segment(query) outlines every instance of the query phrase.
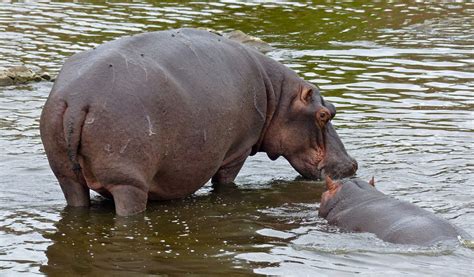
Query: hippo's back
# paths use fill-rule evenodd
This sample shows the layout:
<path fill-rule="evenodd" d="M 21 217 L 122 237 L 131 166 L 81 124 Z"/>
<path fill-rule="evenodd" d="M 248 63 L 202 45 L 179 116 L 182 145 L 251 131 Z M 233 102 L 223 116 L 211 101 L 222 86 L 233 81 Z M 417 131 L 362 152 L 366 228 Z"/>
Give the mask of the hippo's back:
<path fill-rule="evenodd" d="M 357 231 L 374 233 L 381 239 L 388 242 L 404 244 L 425 245 L 431 245 L 440 241 L 455 240 L 460 236 L 466 238 L 467 234 L 446 220 L 411 203 L 392 198 L 376 191 L 372 192 L 366 191 L 367 202 L 360 198 L 353 202 L 353 205 L 349 204 L 347 208 L 329 216 L 328 220 L 345 229 Z M 370 195 L 377 193 L 375 197 L 370 198 Z"/>
<path fill-rule="evenodd" d="M 70 93 L 84 98 L 93 97 L 95 102 L 99 99 L 133 96 L 140 97 L 144 104 L 155 107 L 158 101 L 175 101 L 182 105 L 192 104 L 211 106 L 217 109 L 238 103 L 242 97 L 247 97 L 245 88 L 261 89 L 261 78 L 254 78 L 262 74 L 254 56 L 263 56 L 258 53 L 240 44 L 206 31 L 190 29 L 179 29 L 177 30 L 151 32 L 118 39 L 101 45 L 94 49 L 79 53 L 74 55 L 66 61 L 56 81 L 52 94 L 62 94 L 66 99 Z"/>
<path fill-rule="evenodd" d="M 93 50 L 86 51 L 73 56 L 64 64 L 49 98 L 60 98 L 70 106 L 88 107 L 89 113 L 101 114 L 100 119 L 96 115 L 94 125 L 99 126 L 99 119 L 106 120 L 100 127 L 115 128 L 114 134 L 127 132 L 129 137 L 137 133 L 143 134 L 145 141 L 148 136 L 158 137 L 162 141 L 169 141 L 177 145 L 201 144 L 205 142 L 214 147 L 208 151 L 225 155 L 230 145 L 241 141 L 247 148 L 258 139 L 266 116 L 266 92 L 262 76 L 263 71 L 257 57 L 266 58 L 260 54 L 240 44 L 206 31 L 191 29 L 180 29 L 175 30 L 146 33 L 120 39 L 106 43 Z M 86 125 L 86 134 L 93 125 Z M 97 132 L 105 132 L 97 128 Z"/>
<path fill-rule="evenodd" d="M 386 241 L 396 243 L 407 244 L 426 245 L 426 246 L 435 244 L 437 242 L 444 241 L 455 240 L 460 236 L 464 235 L 462 231 L 446 220 L 424 210 L 420 209 L 419 214 L 411 214 L 400 218 L 391 224 L 386 231 L 380 233 L 380 238 Z"/>

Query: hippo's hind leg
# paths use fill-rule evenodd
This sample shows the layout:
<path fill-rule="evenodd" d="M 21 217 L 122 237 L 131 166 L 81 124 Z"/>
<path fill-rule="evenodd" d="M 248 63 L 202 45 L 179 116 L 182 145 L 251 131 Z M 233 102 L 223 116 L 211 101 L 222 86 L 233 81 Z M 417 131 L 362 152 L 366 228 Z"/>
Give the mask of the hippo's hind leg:
<path fill-rule="evenodd" d="M 148 195 L 148 184 L 143 179 L 141 175 L 134 172 L 129 169 L 121 170 L 118 167 L 113 170 L 108 170 L 97 176 L 99 181 L 107 191 L 111 194 L 114 201 L 116 214 L 120 216 L 128 216 L 140 213 L 146 210 Z M 130 165 L 129 167 L 134 167 Z"/>
<path fill-rule="evenodd" d="M 54 174 L 58 180 L 67 202 L 68 206 L 89 206 L 90 202 L 89 188 L 87 187 L 86 182 L 80 170 L 79 169 L 73 170 L 73 165 L 68 157 L 66 141 L 64 137 L 62 116 L 66 108 L 65 103 L 61 102 L 53 105 L 45 106 L 41 118 L 40 126 L 41 136 L 46 154 L 48 158 L 49 163 Z"/>
<path fill-rule="evenodd" d="M 109 189 L 112 195 L 114 200 L 116 213 L 120 216 L 128 216 L 140 213 L 145 211 L 147 205 L 148 193 L 145 191 L 134 185 L 127 184 L 125 185 L 114 185 Z"/>
<path fill-rule="evenodd" d="M 85 180 L 80 180 L 71 176 L 65 177 L 56 175 L 62 190 L 67 202 L 68 206 L 79 207 L 86 207 L 90 205 L 90 199 L 89 188 L 85 184 Z"/>
<path fill-rule="evenodd" d="M 57 178 L 66 200 L 68 206 L 77 207 L 86 207 L 90 205 L 90 199 L 89 188 L 87 187 L 85 179 L 80 171 L 76 172 L 72 169 L 72 165 L 67 157 L 66 150 L 63 154 L 61 148 L 63 147 L 59 146 L 55 148 L 56 153 L 52 155 L 48 155 L 48 159 L 53 172 L 56 177 Z M 45 147 L 46 150 L 46 144 Z"/>

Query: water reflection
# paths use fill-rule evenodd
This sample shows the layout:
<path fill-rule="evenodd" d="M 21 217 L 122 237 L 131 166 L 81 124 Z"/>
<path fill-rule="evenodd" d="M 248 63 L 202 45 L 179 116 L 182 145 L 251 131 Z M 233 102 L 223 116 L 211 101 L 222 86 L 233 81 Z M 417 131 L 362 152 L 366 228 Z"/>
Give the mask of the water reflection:
<path fill-rule="evenodd" d="M 162 203 L 152 203 L 144 216 L 125 218 L 115 217 L 113 202 L 97 198 L 90 209 L 66 208 L 62 211 L 59 221 L 54 224 L 56 231 L 44 236 L 53 243 L 46 249 L 47 265 L 41 266 L 41 272 L 52 275 L 61 274 L 124 274 L 141 273 L 156 274 L 164 272 L 171 274 L 195 273 L 210 274 L 226 273 L 237 274 L 251 274 L 251 268 L 243 262 L 233 261 L 231 257 L 261 244 L 265 245 L 267 238 L 281 237 L 285 229 L 298 226 L 302 221 L 295 221 L 295 214 L 288 222 L 274 222 L 266 212 L 255 213 L 256 210 L 271 210 L 299 201 L 305 200 L 311 204 L 307 216 L 300 211 L 300 216 L 314 218 L 316 215 L 314 199 L 319 198 L 323 188 L 321 183 L 280 181 L 265 189 L 247 189 L 234 185 L 215 188 L 212 193 L 192 197 L 184 201 L 173 201 Z"/>

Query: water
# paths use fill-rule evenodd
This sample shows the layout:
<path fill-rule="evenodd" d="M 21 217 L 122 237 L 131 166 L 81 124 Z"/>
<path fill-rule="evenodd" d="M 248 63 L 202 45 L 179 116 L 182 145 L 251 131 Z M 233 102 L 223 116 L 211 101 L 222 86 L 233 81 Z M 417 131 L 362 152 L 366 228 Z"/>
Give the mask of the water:
<path fill-rule="evenodd" d="M 90 2 L 86 3 L 0 3 L 0 67 L 22 63 L 36 66 L 56 74 L 67 56 L 118 37 L 144 32 L 180 27 L 208 27 L 223 31 L 238 29 L 270 42 L 275 48 L 269 55 L 297 71 L 306 79 L 319 84 L 325 97 L 337 105 L 338 111 L 334 123 L 348 150 L 360 162 L 358 176 L 367 180 L 374 175 L 377 187 L 385 193 L 414 203 L 447 219 L 474 235 L 474 28 L 474 5 L 469 3 L 390 4 L 378 3 L 311 4 L 291 2 L 205 2 L 153 4 L 141 1 L 126 4 Z M 126 274 L 130 273 L 179 275 L 184 273 L 245 275 L 260 274 L 298 276 L 368 274 L 446 275 L 470 276 L 474 275 L 474 250 L 463 246 L 409 247 L 385 243 L 368 234 L 344 233 L 316 217 L 323 183 L 300 180 L 285 160 L 270 161 L 264 154 L 249 159 L 237 179 L 237 185 L 213 189 L 209 184 L 186 200 L 151 204 L 145 215 L 127 219 L 115 218 L 112 203 L 95 196 L 91 210 L 81 211 L 66 209 L 63 195 L 49 168 L 39 137 L 38 118 L 52 84 L 43 82 L 0 89 L 0 275 L 64 274 Z"/>

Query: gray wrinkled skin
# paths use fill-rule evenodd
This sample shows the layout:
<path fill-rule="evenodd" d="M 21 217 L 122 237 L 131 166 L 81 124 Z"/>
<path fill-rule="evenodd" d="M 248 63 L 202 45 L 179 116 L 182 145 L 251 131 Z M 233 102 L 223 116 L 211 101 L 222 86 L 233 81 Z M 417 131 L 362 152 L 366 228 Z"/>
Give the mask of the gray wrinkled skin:
<path fill-rule="evenodd" d="M 118 215 L 129 215 L 144 211 L 148 200 L 163 200 L 180 198 L 190 195 L 211 179 L 216 184 L 233 182 L 247 157 L 258 152 L 265 152 L 273 159 L 283 156 L 306 178 L 319 178 L 322 173 L 336 178 L 354 175 L 358 165 L 346 152 L 330 121 L 336 112 L 334 106 L 323 99 L 315 86 L 303 80 L 293 71 L 253 49 L 210 32 L 192 29 L 179 29 L 137 35 L 105 43 L 95 49 L 76 54 L 67 60 L 59 74 L 43 110 L 40 124 L 41 136 L 50 165 L 60 184 L 69 206 L 89 206 L 89 188 L 107 197 L 113 197 Z"/>
<path fill-rule="evenodd" d="M 328 223 L 350 231 L 374 233 L 379 238 L 385 241 L 393 243 L 427 246 L 433 245 L 439 242 L 450 241 L 457 241 L 459 236 L 464 239 L 470 239 L 470 236 L 465 232 L 444 219 L 413 204 L 390 197 L 382 193 L 368 183 L 359 179 L 353 179 L 340 182 L 336 182 L 337 189 L 331 194 L 329 190 L 323 193 L 319 212 L 319 216 L 327 219 Z"/>

